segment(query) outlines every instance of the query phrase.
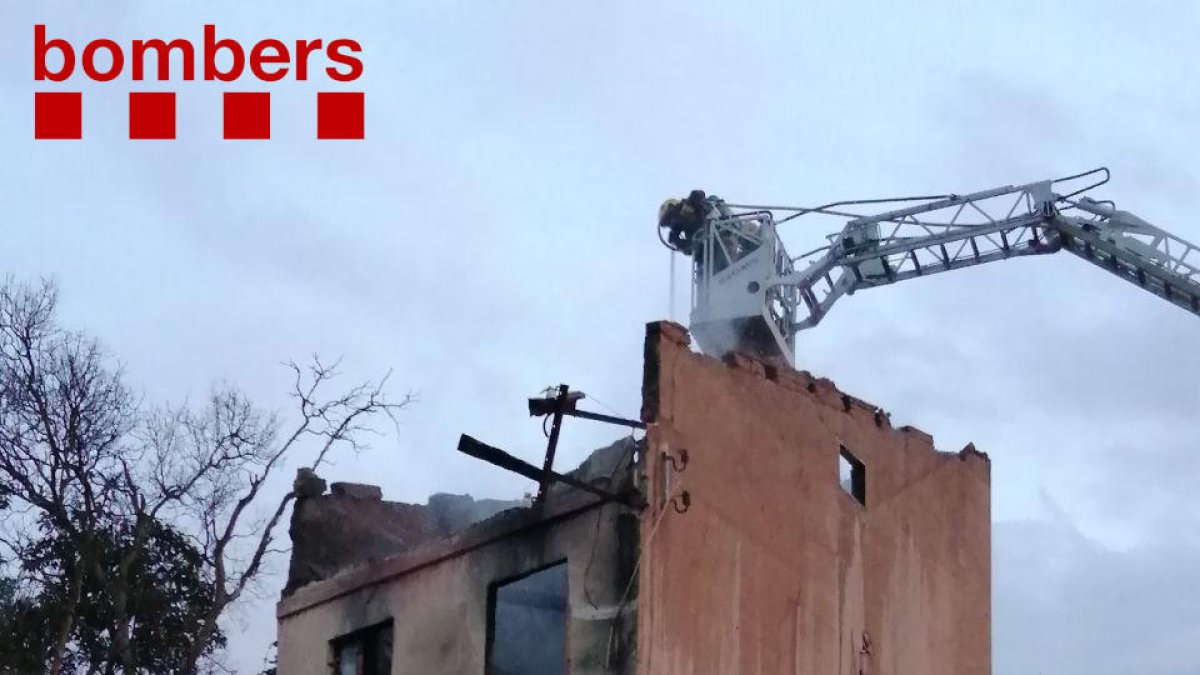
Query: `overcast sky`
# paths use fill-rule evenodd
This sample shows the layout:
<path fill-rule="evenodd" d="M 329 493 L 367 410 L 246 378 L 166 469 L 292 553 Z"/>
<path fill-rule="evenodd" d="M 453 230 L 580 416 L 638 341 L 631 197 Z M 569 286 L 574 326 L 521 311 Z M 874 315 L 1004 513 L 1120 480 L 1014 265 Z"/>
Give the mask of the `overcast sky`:
<path fill-rule="evenodd" d="M 530 489 L 526 483 L 453 452 L 463 431 L 534 458 L 544 440 L 524 409 L 524 397 L 564 380 L 626 416 L 639 411 L 643 325 L 668 314 L 669 258 L 652 231 L 659 202 L 698 187 L 739 202 L 814 204 L 845 198 L 970 191 L 1110 166 L 1115 177 L 1102 196 L 1187 239 L 1200 241 L 1200 196 L 1192 157 L 1198 138 L 1197 6 L 1181 2 L 976 3 L 452 2 L 5 2 L 0 8 L 0 250 L 3 272 L 59 280 L 64 323 L 96 334 L 127 366 L 129 381 L 154 402 L 196 398 L 219 379 L 237 382 L 267 406 L 285 405 L 286 358 L 344 354 L 346 374 L 365 378 L 394 367 L 396 388 L 420 393 L 399 431 L 359 457 L 340 457 L 327 478 L 382 484 L 389 499 L 421 501 L 434 490 L 509 497 Z M 798 342 L 798 366 L 832 378 L 845 389 L 932 433 L 946 451 L 973 441 L 993 460 L 994 648 L 997 675 L 1200 673 L 1200 517 L 1193 501 L 1200 366 L 1197 319 L 1066 254 L 1004 263 L 854 295 Z M 273 141 L 221 141 L 221 85 L 178 82 L 178 141 L 134 142 L 125 139 L 128 79 L 97 86 L 77 78 L 59 87 L 85 91 L 83 142 L 33 141 L 32 25 L 81 45 L 92 38 L 200 37 L 204 22 L 239 40 L 350 37 L 364 44 L 367 141 L 316 142 L 314 96 L 325 80 L 273 84 Z M 246 671 L 259 664 L 273 635 L 273 587 L 266 599 L 240 608 L 230 655 Z M 564 466 L 611 438 L 611 431 L 575 424 L 564 437 Z M 824 234 L 799 226 L 784 235 L 797 253 Z M 677 308 L 687 306 L 682 264 Z"/>

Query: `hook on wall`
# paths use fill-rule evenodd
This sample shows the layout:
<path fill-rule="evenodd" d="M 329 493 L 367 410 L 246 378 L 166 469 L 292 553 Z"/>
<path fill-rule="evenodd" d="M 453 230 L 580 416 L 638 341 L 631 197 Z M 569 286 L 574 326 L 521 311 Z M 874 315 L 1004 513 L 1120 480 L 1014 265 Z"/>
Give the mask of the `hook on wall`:
<path fill-rule="evenodd" d="M 677 513 L 685 513 L 689 510 L 691 501 L 689 493 L 685 490 L 681 490 L 676 495 L 676 489 L 673 484 L 672 475 L 684 473 L 689 461 L 689 454 L 686 448 L 680 448 L 674 453 L 664 448 L 661 454 L 663 465 L 662 477 L 663 481 L 662 499 L 664 500 L 663 507 L 668 500 Z"/>
<path fill-rule="evenodd" d="M 677 513 L 681 514 L 685 513 L 690 509 L 691 503 L 690 493 L 684 489 L 678 496 L 672 498 L 671 501 L 672 506 Z"/>
<path fill-rule="evenodd" d="M 670 463 L 673 470 L 677 473 L 682 473 L 686 468 L 689 460 L 688 449 L 681 448 L 678 452 L 678 456 L 673 455 L 666 451 L 663 452 L 664 459 Z"/>

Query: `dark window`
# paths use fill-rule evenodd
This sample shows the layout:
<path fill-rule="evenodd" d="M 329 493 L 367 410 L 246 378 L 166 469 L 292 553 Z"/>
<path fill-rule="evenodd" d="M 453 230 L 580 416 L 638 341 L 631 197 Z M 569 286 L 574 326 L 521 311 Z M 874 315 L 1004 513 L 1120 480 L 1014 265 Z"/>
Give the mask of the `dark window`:
<path fill-rule="evenodd" d="M 566 675 L 567 599 L 567 564 L 562 562 L 521 577 L 493 585 L 489 594 L 490 611 L 488 645 L 488 675 Z"/>
<path fill-rule="evenodd" d="M 391 620 L 339 637 L 332 642 L 334 660 L 333 675 L 391 675 L 393 636 L 393 624 Z"/>
<path fill-rule="evenodd" d="M 839 474 L 839 482 L 843 490 L 849 494 L 861 504 L 865 506 L 866 496 L 865 465 L 842 445 L 840 449 Z"/>

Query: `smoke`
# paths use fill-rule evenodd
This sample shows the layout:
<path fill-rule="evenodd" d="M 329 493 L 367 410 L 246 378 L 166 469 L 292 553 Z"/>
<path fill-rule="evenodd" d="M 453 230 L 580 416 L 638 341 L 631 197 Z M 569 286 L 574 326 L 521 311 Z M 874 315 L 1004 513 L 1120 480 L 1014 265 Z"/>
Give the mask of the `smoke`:
<path fill-rule="evenodd" d="M 744 320 L 732 320 L 728 321 L 710 321 L 691 325 L 691 331 L 701 352 L 709 356 L 722 358 L 733 352 L 741 350 L 742 336 L 740 325 L 745 323 Z"/>

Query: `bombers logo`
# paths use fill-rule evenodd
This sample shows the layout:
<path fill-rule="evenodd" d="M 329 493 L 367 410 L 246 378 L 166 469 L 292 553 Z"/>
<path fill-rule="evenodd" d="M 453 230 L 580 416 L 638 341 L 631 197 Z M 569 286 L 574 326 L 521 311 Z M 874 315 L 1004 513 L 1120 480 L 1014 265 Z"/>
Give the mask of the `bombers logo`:
<path fill-rule="evenodd" d="M 353 83 L 363 74 L 362 45 L 351 39 L 284 41 L 264 38 L 246 50 L 237 40 L 217 38 L 215 25 L 204 25 L 203 42 L 199 50 L 187 39 L 133 40 L 128 50 L 111 39 L 94 39 L 78 50 L 65 38 L 48 38 L 45 24 L 34 26 L 34 79 L 38 82 L 66 82 L 79 75 L 96 82 L 111 82 L 128 70 L 134 83 L 151 79 L 167 83 L 174 75 L 187 82 L 200 76 L 206 81 L 237 82 L 247 73 L 261 82 L 276 82 L 290 77 L 305 82 L 312 76 L 325 77 L 337 83 Z M 36 91 L 35 96 L 35 139 L 82 139 L 83 96 L 81 91 Z M 362 139 L 364 135 L 364 94 L 360 91 L 333 91 L 316 93 L 317 138 L 323 139 Z M 271 108 L 270 92 L 223 92 L 224 139 L 270 139 Z M 175 92 L 135 91 L 129 93 L 129 139 L 175 139 Z M 172 73 L 171 55 L 178 55 L 181 69 Z"/>

